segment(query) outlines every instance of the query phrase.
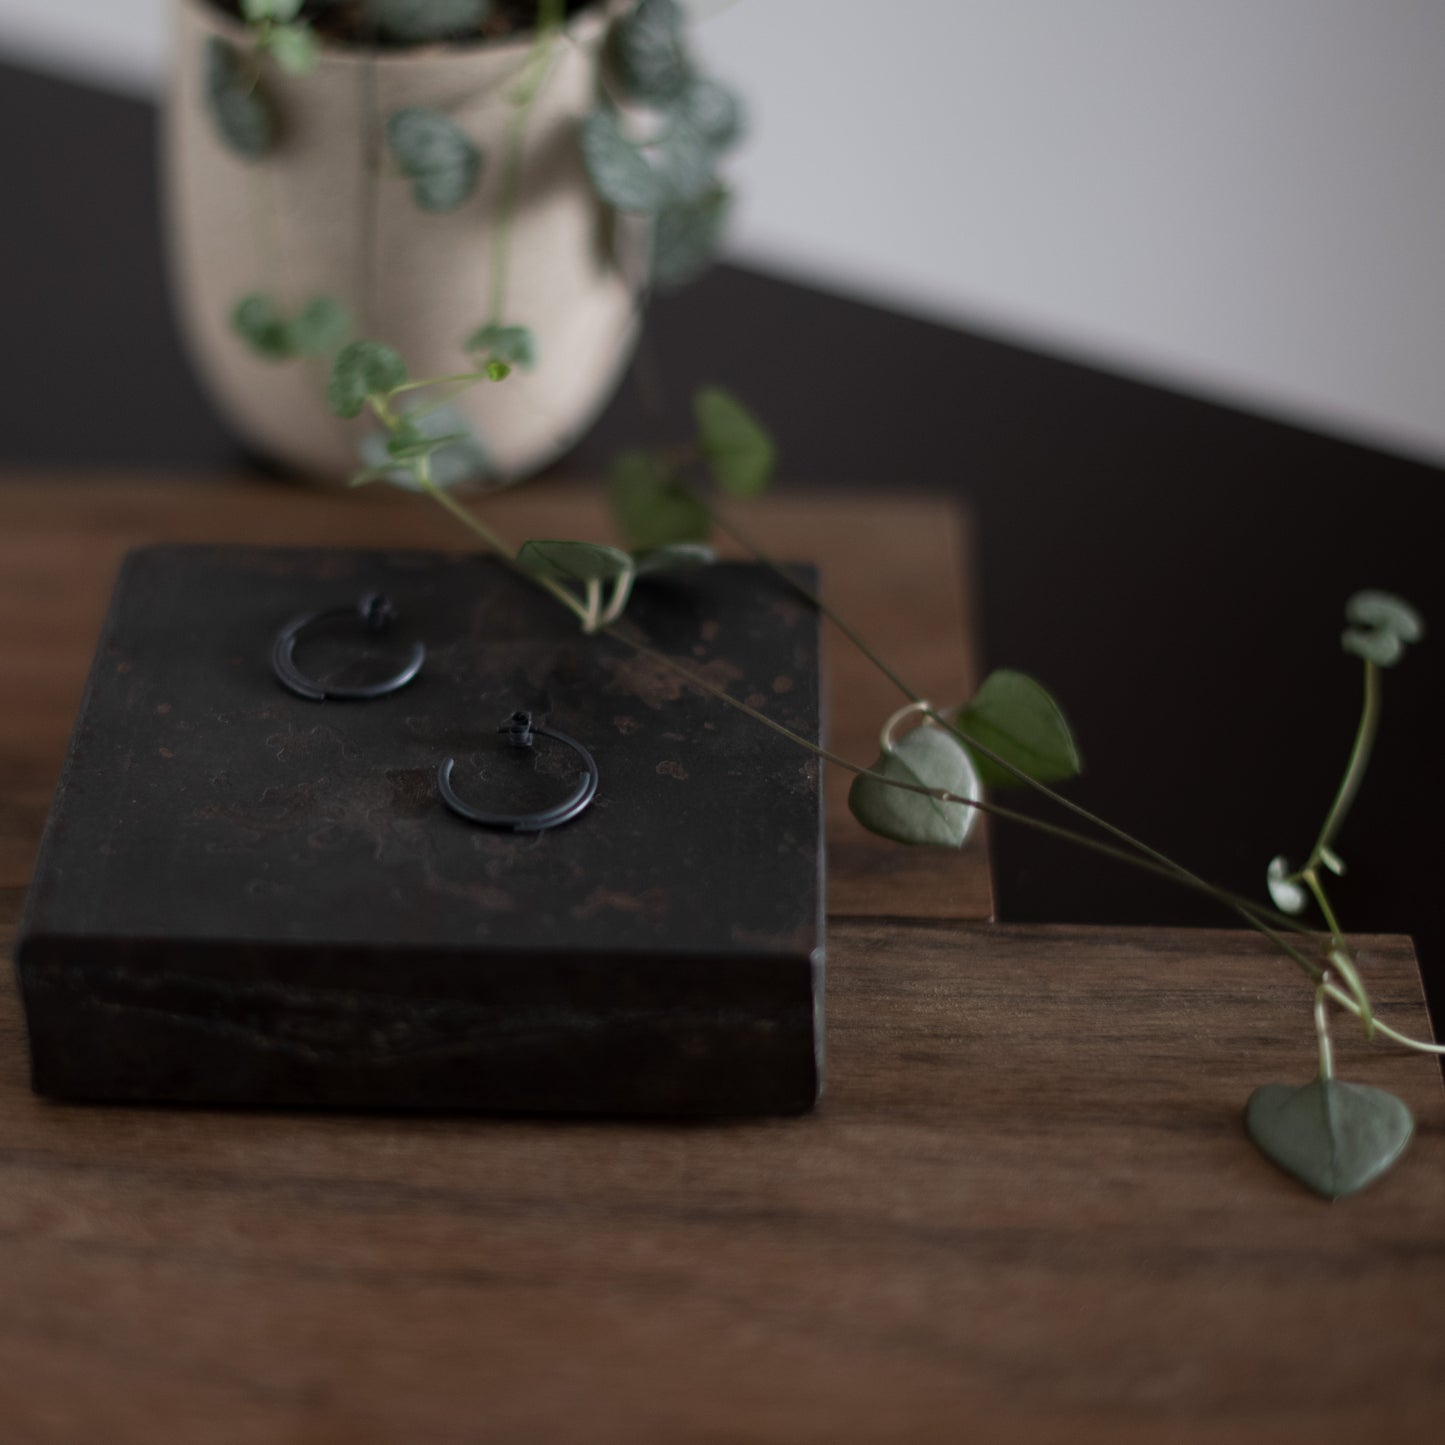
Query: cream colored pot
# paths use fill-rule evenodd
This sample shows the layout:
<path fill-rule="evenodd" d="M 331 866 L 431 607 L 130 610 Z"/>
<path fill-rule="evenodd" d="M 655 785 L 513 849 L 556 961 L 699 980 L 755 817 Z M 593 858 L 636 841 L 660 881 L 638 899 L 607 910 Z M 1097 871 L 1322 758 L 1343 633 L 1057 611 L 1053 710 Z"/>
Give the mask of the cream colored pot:
<path fill-rule="evenodd" d="M 385 341 L 403 354 L 414 377 L 451 374 L 467 366 L 461 344 L 490 317 L 505 129 L 516 112 L 506 95 L 527 61 L 530 40 L 375 52 L 328 47 L 314 74 L 292 79 L 268 63 L 266 80 L 282 120 L 282 142 L 261 161 L 244 161 L 218 138 L 205 102 L 207 40 L 214 35 L 244 45 L 244 28 L 202 0 L 175 0 L 173 77 L 164 137 L 171 268 L 181 323 L 195 362 L 222 412 L 251 445 L 311 478 L 340 481 L 357 469 L 359 442 L 375 425 L 334 419 L 324 404 L 325 364 L 318 359 L 273 362 L 256 356 L 230 326 L 236 303 L 248 293 L 266 293 L 294 311 L 315 295 L 333 296 L 350 308 L 366 338 Z M 608 18 L 631 2 L 615 0 L 574 17 L 529 116 L 520 194 L 511 236 L 504 320 L 531 327 L 537 340 L 537 369 L 472 389 L 456 401 L 492 459 L 499 481 L 525 477 L 568 449 L 608 400 L 635 343 L 646 264 L 646 228 L 617 224 L 589 186 L 577 141 L 577 124 L 596 102 L 598 57 Z M 385 151 L 369 176 L 366 162 L 378 144 L 364 119 L 418 106 L 445 110 L 484 152 L 478 188 L 457 210 L 444 214 L 424 212 Z"/>

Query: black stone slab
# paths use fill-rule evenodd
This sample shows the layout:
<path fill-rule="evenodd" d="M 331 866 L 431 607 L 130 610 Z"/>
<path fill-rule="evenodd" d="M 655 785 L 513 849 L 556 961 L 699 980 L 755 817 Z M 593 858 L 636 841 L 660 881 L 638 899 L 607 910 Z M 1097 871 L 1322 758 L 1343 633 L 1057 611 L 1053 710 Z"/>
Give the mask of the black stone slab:
<path fill-rule="evenodd" d="M 821 787 L 812 757 L 613 640 L 583 637 L 558 605 L 492 560 L 434 554 L 166 546 L 131 553 L 118 582 L 49 822 L 16 949 L 38 1092 L 73 1099 L 631 1114 L 751 1114 L 806 1110 L 820 1088 L 822 966 Z M 761 568 L 725 565 L 640 583 L 628 615 L 649 641 L 811 739 L 819 733 L 818 619 Z M 374 588 L 387 592 L 403 616 L 388 656 L 418 634 L 429 646 L 423 674 L 400 694 L 373 702 L 308 702 L 281 689 L 268 666 L 273 633 L 294 614 L 341 605 Z M 571 755 L 546 743 L 533 756 L 506 751 L 495 727 L 515 707 L 586 743 L 602 781 L 594 806 L 573 823 L 536 836 L 475 828 L 446 811 L 434 787 L 438 762 L 455 755 L 457 789 L 480 806 L 527 809 L 567 794 Z M 343 664 L 362 638 L 345 627 L 302 644 L 297 660 L 313 673 Z"/>

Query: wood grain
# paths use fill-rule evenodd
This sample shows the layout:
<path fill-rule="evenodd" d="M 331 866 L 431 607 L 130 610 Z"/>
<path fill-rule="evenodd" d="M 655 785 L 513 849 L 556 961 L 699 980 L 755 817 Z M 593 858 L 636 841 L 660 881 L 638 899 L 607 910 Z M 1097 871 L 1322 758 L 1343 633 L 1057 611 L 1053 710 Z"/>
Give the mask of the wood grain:
<path fill-rule="evenodd" d="M 35 849 L 119 559 L 130 546 L 166 541 L 460 548 L 466 544 L 456 524 L 424 501 L 381 491 L 335 494 L 261 482 L 120 480 L 15 478 L 0 482 L 0 676 L 6 680 L 7 706 L 0 710 L 0 885 L 22 885 L 30 876 Z M 906 497 L 765 498 L 748 507 L 749 526 L 779 557 L 820 562 L 825 596 L 842 609 L 900 672 L 939 704 L 966 699 L 978 681 L 972 597 L 966 587 L 967 540 L 960 516 L 942 500 Z M 993 916 L 993 898 L 984 830 L 962 851 L 901 849 L 862 831 L 846 812 L 847 774 L 828 769 L 829 913 L 979 919 Z M 836 750 L 866 766 L 876 757 L 878 726 L 902 701 L 890 684 L 829 629 L 823 662 L 830 684 L 831 737 Z M 487 499 L 487 517 L 509 538 L 610 535 L 601 484 L 536 484 Z"/>
<path fill-rule="evenodd" d="M 26 1088 L 18 1009 L 0 1005 L 0 1417 L 12 1445 L 324 1442 L 837 1442 L 1344 1441 L 1433 1438 L 1445 1400 L 1445 1108 L 1432 1064 L 1340 1034 L 1341 1075 L 1394 1088 L 1414 1106 L 1420 1130 L 1403 1164 L 1361 1196 L 1331 1207 L 1307 1194 L 1246 1145 L 1239 1112 L 1256 1083 L 1306 1078 L 1312 1064 L 1307 992 L 1265 943 L 1242 934 L 835 922 L 830 956 L 830 1092 L 813 1118 L 700 1127 L 77 1108 L 42 1104 Z M 1359 940 L 1382 1013 L 1412 1031 L 1425 1027 L 1411 949 L 1401 938 Z"/>

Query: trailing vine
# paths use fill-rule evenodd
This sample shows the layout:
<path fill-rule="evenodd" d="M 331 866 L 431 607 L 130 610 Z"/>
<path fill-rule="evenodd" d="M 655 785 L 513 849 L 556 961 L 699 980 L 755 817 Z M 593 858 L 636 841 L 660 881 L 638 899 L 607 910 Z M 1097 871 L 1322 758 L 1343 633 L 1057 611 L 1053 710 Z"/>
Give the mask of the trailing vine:
<path fill-rule="evenodd" d="M 1337 1080 L 1330 1029 L 1332 1008 L 1358 1019 L 1366 1036 L 1437 1054 L 1441 1046 L 1410 1038 L 1380 1020 L 1330 897 L 1330 880 L 1345 873 L 1336 843 L 1364 776 L 1380 723 L 1383 672 L 1424 636 L 1421 620 L 1404 601 L 1376 591 L 1357 594 L 1348 602 L 1344 649 L 1364 662 L 1363 710 L 1341 784 L 1306 860 L 1297 868 L 1278 855 L 1266 871 L 1272 907 L 1215 885 L 1057 791 L 1083 764 L 1065 713 L 1040 683 L 1016 671 L 996 670 L 962 706 L 939 708 L 912 689 L 851 625 L 750 539 L 715 498 L 743 501 L 768 489 L 777 451 L 765 428 L 729 393 L 707 387 L 695 396 L 696 436 L 678 446 L 628 450 L 615 459 L 608 479 L 613 512 L 627 547 L 570 539 L 531 539 L 514 548 L 448 488 L 485 470 L 486 450 L 450 405 L 462 392 L 537 365 L 536 335 L 507 308 L 510 257 L 528 121 L 566 27 L 568 0 L 535 0 L 533 44 L 505 96 L 512 107 L 499 160 L 493 160 L 445 110 L 413 107 L 378 115 L 373 60 L 359 66 L 365 134 L 359 340 L 352 310 L 330 295 L 288 302 L 281 276 L 235 303 L 232 328 L 257 356 L 276 363 L 306 357 L 329 359 L 328 405 L 340 419 L 369 415 L 381 429 L 365 440 L 354 486 L 382 480 L 428 497 L 507 565 L 571 611 L 584 633 L 609 637 L 853 776 L 849 807 L 863 827 L 904 844 L 964 845 L 980 812 L 1042 831 L 1208 896 L 1269 939 L 1310 979 L 1319 1068 L 1310 1084 L 1263 1086 L 1248 1101 L 1245 1127 L 1260 1150 L 1311 1188 L 1332 1199 L 1356 1191 L 1390 1167 L 1406 1147 L 1414 1124 L 1404 1103 L 1387 1092 Z M 878 757 L 868 765 L 842 757 L 796 733 L 654 648 L 624 618 L 636 582 L 654 572 L 709 565 L 713 532 L 723 531 L 824 615 L 897 687 L 905 702 L 881 727 Z M 598 104 L 578 125 L 581 154 L 598 195 L 616 210 L 653 218 L 655 280 L 662 285 L 689 279 L 707 263 L 730 203 L 716 163 L 742 132 L 741 109 L 729 91 L 699 74 L 688 52 L 677 0 L 641 0 L 609 29 Z M 413 379 L 399 351 L 370 334 L 378 188 L 385 178 L 406 184 L 421 211 L 441 215 L 463 206 L 493 163 L 500 165 L 488 314 L 467 334 L 456 371 Z M 239 0 L 247 45 L 212 38 L 207 45 L 206 100 L 217 134 L 242 160 L 260 162 L 284 142 L 284 117 L 271 88 L 272 71 L 302 79 L 320 59 L 317 25 L 338 8 L 333 0 Z M 484 34 L 492 0 L 354 0 L 372 45 L 421 43 Z M 1070 816 L 1065 824 L 996 803 L 984 790 L 1019 787 Z M 280 268 L 270 206 L 258 202 L 258 250 L 264 265 Z M 1313 903 L 1324 931 L 1301 920 Z"/>
<path fill-rule="evenodd" d="M 979 813 L 1034 829 L 1161 877 L 1215 901 L 1273 942 L 1310 979 L 1319 1061 L 1317 1078 L 1302 1086 L 1270 1084 L 1254 1091 L 1244 1112 L 1248 1135 L 1264 1154 L 1319 1194 L 1336 1199 L 1364 1187 L 1400 1158 L 1414 1129 L 1408 1106 L 1389 1092 L 1336 1079 L 1329 1028 L 1331 1007 L 1359 1019 L 1365 1034 L 1438 1056 L 1445 1048 L 1404 1034 L 1378 1019 L 1353 951 L 1313 869 L 1343 870 L 1333 845 L 1364 774 L 1379 718 L 1380 672 L 1423 636 L 1423 624 L 1407 603 L 1382 593 L 1358 593 L 1348 602 L 1343 647 L 1366 662 L 1366 704 L 1344 779 L 1307 863 L 1290 874 L 1277 858 L 1267 872 L 1275 908 L 1218 886 L 1069 799 L 1052 786 L 1081 772 L 1081 753 L 1063 710 L 1038 681 L 1007 668 L 992 672 L 966 704 L 942 710 L 918 695 L 845 619 L 755 543 L 706 491 L 705 480 L 727 499 L 750 499 L 768 488 L 777 458 L 770 435 L 734 397 L 708 387 L 694 397 L 697 437 L 682 445 L 622 452 L 611 465 L 608 487 L 615 521 L 632 550 L 592 541 L 534 539 L 515 548 L 421 469 L 407 485 L 433 499 L 512 569 L 543 587 L 576 617 L 583 631 L 612 638 L 821 759 L 854 774 L 849 809 L 868 830 L 901 843 L 962 847 Z M 791 730 L 650 645 L 633 626 L 619 626 L 636 580 L 655 570 L 706 565 L 716 559 L 708 538 L 721 530 L 837 626 L 908 699 L 882 726 L 878 759 L 867 765 L 845 758 Z M 985 794 L 986 788 L 1020 787 L 1069 813 L 1087 832 L 999 804 Z M 1318 900 L 1326 932 L 1300 920 L 1309 895 Z M 378 479 L 362 472 L 355 484 Z"/>

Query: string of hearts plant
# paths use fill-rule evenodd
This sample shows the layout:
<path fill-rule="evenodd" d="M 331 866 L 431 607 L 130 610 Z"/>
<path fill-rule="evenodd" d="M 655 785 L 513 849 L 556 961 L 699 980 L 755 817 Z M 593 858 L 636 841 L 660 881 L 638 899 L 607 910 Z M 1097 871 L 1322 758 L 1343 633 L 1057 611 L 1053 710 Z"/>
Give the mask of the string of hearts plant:
<path fill-rule="evenodd" d="M 944 710 L 924 699 L 833 609 L 756 544 L 698 483 L 700 473 L 728 498 L 747 499 L 766 491 L 775 468 L 776 450 L 767 432 L 733 396 L 709 387 L 695 395 L 697 437 L 687 445 L 623 452 L 610 466 L 609 489 L 614 517 L 631 550 L 587 540 L 532 539 L 513 549 L 483 518 L 434 481 L 425 455 L 409 459 L 403 482 L 392 469 L 361 471 L 353 485 L 386 479 L 431 498 L 513 570 L 541 586 L 576 617 L 584 633 L 608 636 L 818 757 L 855 775 L 848 806 L 863 827 L 899 843 L 961 847 L 979 813 L 1034 828 L 1162 877 L 1210 897 L 1263 934 L 1297 964 L 1314 986 L 1313 1011 L 1319 1054 L 1318 1077 L 1304 1086 L 1269 1084 L 1255 1090 L 1244 1111 L 1248 1135 L 1264 1154 L 1316 1192 L 1333 1200 L 1357 1191 L 1389 1169 L 1406 1149 L 1414 1124 L 1406 1103 L 1386 1091 L 1336 1079 L 1329 1026 L 1332 1006 L 1358 1018 L 1367 1036 L 1437 1055 L 1445 1048 L 1398 1032 L 1377 1017 L 1355 957 L 1327 895 L 1323 872 L 1344 872 L 1335 843 L 1366 772 L 1380 717 L 1382 676 L 1424 632 L 1420 618 L 1406 602 L 1379 592 L 1362 592 L 1349 599 L 1343 647 L 1364 663 L 1364 709 L 1342 782 L 1309 856 L 1296 870 L 1277 857 L 1266 871 L 1273 907 L 1214 885 L 1054 789 L 1081 770 L 1080 752 L 1062 709 L 1038 682 L 1016 671 L 996 670 L 964 706 Z M 722 531 L 826 617 L 894 684 L 907 701 L 882 726 L 879 757 L 867 766 L 811 742 L 650 645 L 633 625 L 619 626 L 636 581 L 654 572 L 706 565 L 716 559 L 708 538 Z M 1021 786 L 1071 815 L 1088 833 L 997 803 L 982 790 Z M 401 383 L 363 398 L 379 415 L 389 407 Z M 1324 919 L 1325 933 L 1300 919 L 1312 898 Z"/>
<path fill-rule="evenodd" d="M 1358 1018 L 1367 1036 L 1438 1054 L 1440 1047 L 1403 1035 L 1379 1019 L 1328 895 L 1326 875 L 1343 872 L 1335 842 L 1364 775 L 1379 722 L 1382 672 L 1424 633 L 1419 619 L 1403 601 L 1376 592 L 1350 598 L 1344 647 L 1365 665 L 1365 706 L 1343 780 L 1313 848 L 1297 870 L 1276 857 L 1267 877 L 1273 908 L 1220 888 L 1067 798 L 1053 787 L 1080 771 L 1080 755 L 1064 713 L 1041 685 L 1016 671 L 995 671 L 965 706 L 943 711 L 918 695 L 847 623 L 754 544 L 697 484 L 703 473 L 728 497 L 744 499 L 764 492 L 774 471 L 775 449 L 765 430 L 735 399 L 713 388 L 696 396 L 697 438 L 683 446 L 627 452 L 617 458 L 609 476 L 614 513 L 631 551 L 589 541 L 531 539 L 515 550 L 447 488 L 477 474 L 485 453 L 449 404 L 462 391 L 537 364 L 535 335 L 507 311 L 509 252 L 528 118 L 575 0 L 510 0 L 510 8 L 535 20 L 535 39 L 508 96 L 512 109 L 503 152 L 488 312 L 462 346 L 463 364 L 450 374 L 412 378 L 400 352 L 370 334 L 370 284 L 357 300 L 361 339 L 350 309 L 334 297 L 314 296 L 297 308 L 261 291 L 237 301 L 232 326 L 257 355 L 276 362 L 316 357 L 328 364 L 327 401 L 338 417 L 371 416 L 381 429 L 365 440 L 355 484 L 382 481 L 429 496 L 507 564 L 572 611 L 584 632 L 609 636 L 829 763 L 854 773 L 849 808 L 864 827 L 900 843 L 962 846 L 980 812 L 1038 829 L 1205 894 L 1269 937 L 1313 983 L 1319 1074 L 1306 1086 L 1265 1085 L 1247 1101 L 1246 1128 L 1260 1150 L 1317 1192 L 1333 1199 L 1354 1192 L 1391 1167 L 1407 1145 L 1414 1124 L 1405 1103 L 1384 1091 L 1340 1081 L 1334 1074 L 1329 1011 L 1341 1009 Z M 905 704 L 882 724 L 879 757 L 867 766 L 815 745 L 650 646 L 632 625 L 620 626 L 635 582 L 653 572 L 710 563 L 712 531 L 724 531 L 832 621 L 897 686 Z M 716 161 L 740 134 L 739 107 L 726 89 L 699 75 L 687 52 L 676 0 L 642 0 L 610 29 L 604 93 L 577 136 L 592 184 L 607 205 L 653 217 L 655 281 L 684 281 L 704 267 L 727 214 L 728 194 L 715 175 Z M 406 44 L 479 35 L 498 0 L 220 0 L 247 22 L 248 45 L 209 42 L 207 100 L 216 131 L 239 156 L 261 162 L 285 133 L 269 83 L 272 66 L 296 78 L 310 73 L 320 54 L 317 27 L 348 17 L 364 44 Z M 445 213 L 468 199 L 488 158 L 447 113 L 414 108 L 379 117 L 372 88 L 363 106 L 368 133 L 383 135 L 391 171 L 422 211 Z M 1089 832 L 998 804 L 983 788 L 1025 787 Z M 379 163 L 369 168 L 359 226 L 374 260 L 375 188 L 384 178 Z M 1301 920 L 1310 901 L 1320 910 L 1324 933 Z M 269 219 L 261 205 L 256 228 L 264 237 Z"/>

